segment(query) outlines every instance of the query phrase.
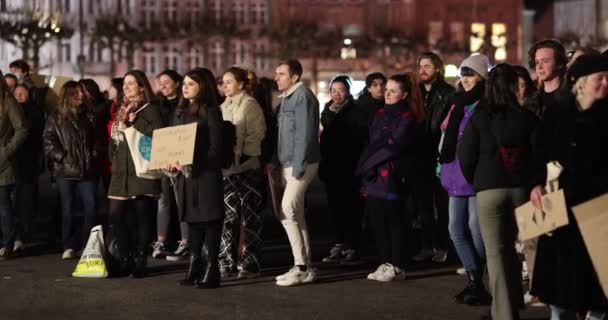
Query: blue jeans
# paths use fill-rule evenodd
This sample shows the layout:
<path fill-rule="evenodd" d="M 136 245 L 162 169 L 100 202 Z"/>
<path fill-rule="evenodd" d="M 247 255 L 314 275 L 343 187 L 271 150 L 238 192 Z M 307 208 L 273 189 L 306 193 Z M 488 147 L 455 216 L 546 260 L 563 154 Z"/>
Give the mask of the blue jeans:
<path fill-rule="evenodd" d="M 550 305 L 551 313 L 551 320 L 578 320 L 577 314 L 575 311 L 554 305 Z M 606 312 L 594 311 L 590 311 L 587 318 L 584 320 L 608 320 L 608 315 Z"/>
<path fill-rule="evenodd" d="M 465 269 L 470 272 L 483 272 L 483 265 L 486 259 L 484 246 L 479 225 L 476 207 L 476 196 L 464 197 L 458 197 L 450 196 L 449 201 L 449 223 L 448 227 L 450 236 L 454 245 L 456 251 Z"/>
<path fill-rule="evenodd" d="M 14 191 L 14 185 L 10 185 L 6 186 L 0 186 L 0 225 L 2 236 L 0 248 L 6 248 L 12 250 L 13 246 L 15 229 L 15 212 L 13 206 L 12 195 Z"/>
<path fill-rule="evenodd" d="M 79 249 L 83 242 L 78 240 L 77 233 L 74 229 L 73 224 L 73 200 L 77 189 L 82 201 L 84 220 L 82 237 L 86 237 L 90 231 L 95 225 L 96 209 L 96 193 L 97 179 L 83 180 L 71 180 L 60 177 L 56 177 L 56 182 L 58 187 L 61 202 L 62 220 L 62 239 L 63 249 Z"/>

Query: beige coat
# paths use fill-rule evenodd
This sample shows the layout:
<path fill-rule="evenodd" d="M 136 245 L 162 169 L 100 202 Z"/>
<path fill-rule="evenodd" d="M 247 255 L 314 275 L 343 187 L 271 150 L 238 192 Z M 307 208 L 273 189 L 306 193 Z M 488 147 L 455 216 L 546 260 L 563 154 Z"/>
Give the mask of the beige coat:
<path fill-rule="evenodd" d="M 224 176 L 259 168 L 260 166 L 259 156 L 261 155 L 261 145 L 266 133 L 266 127 L 265 118 L 262 109 L 254 98 L 244 92 L 236 96 L 227 98 L 221 106 L 223 120 L 232 122 L 236 128 L 236 135 L 237 139 L 234 151 L 235 155 L 234 165 L 227 170 L 223 170 Z M 243 163 L 239 163 L 243 155 L 250 157 Z"/>

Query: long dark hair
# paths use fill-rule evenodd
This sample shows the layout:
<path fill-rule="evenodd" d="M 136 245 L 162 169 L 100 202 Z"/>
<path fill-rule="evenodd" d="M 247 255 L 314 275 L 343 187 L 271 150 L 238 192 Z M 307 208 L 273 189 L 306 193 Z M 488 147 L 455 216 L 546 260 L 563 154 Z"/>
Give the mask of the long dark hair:
<path fill-rule="evenodd" d="M 60 103 L 57 112 L 60 120 L 65 120 L 73 117 L 78 113 L 74 111 L 76 111 L 83 105 L 81 104 L 76 105 L 72 101 L 73 98 L 80 93 L 83 95 L 83 104 L 85 99 L 84 94 L 82 87 L 80 83 L 76 81 L 67 81 L 62 87 L 60 95 Z"/>
<path fill-rule="evenodd" d="M 123 100 L 124 94 L 123 88 L 124 82 L 123 78 L 113 78 L 111 81 L 111 87 L 113 87 L 116 89 L 117 93 L 117 95 L 115 101 L 117 104 Z"/>
<path fill-rule="evenodd" d="M 194 100 L 195 100 L 193 104 L 191 104 L 189 99 L 187 99 L 182 96 L 176 110 L 177 115 L 188 113 L 199 118 L 203 117 L 207 114 L 207 110 L 211 108 L 218 108 L 219 94 L 217 89 L 215 77 L 211 71 L 205 68 L 195 68 L 184 75 L 198 83 L 200 89 L 198 95 Z"/>
<path fill-rule="evenodd" d="M 418 123 L 422 122 L 425 118 L 425 116 L 422 99 L 422 95 L 420 91 L 417 79 L 413 73 L 408 72 L 408 73 L 393 75 L 388 79 L 397 82 L 400 86 L 401 90 L 408 93 L 406 100 L 409 104 L 410 108 L 416 119 Z"/>
<path fill-rule="evenodd" d="M 181 86 L 183 82 L 183 76 L 181 75 L 176 71 L 172 69 L 166 69 L 157 76 L 158 80 L 162 76 L 166 76 L 170 78 L 174 82 L 178 83 L 176 90 L 177 90 L 177 98 L 180 98 L 182 94 L 181 90 Z M 167 96 L 162 98 L 167 99 Z"/>
<path fill-rule="evenodd" d="M 84 78 L 86 79 L 82 79 L 78 82 L 82 85 L 83 89 L 87 92 L 82 92 L 84 93 L 88 93 L 90 97 L 90 101 L 88 98 L 87 101 L 90 104 L 97 104 L 101 103 L 105 101 L 105 98 L 99 87 L 99 86 L 94 80 L 89 78 Z M 85 97 L 86 99 L 86 94 Z"/>
<path fill-rule="evenodd" d="M 135 69 L 127 72 L 123 78 L 123 81 L 129 75 L 134 77 L 139 87 L 143 88 L 144 92 L 143 93 L 143 103 L 148 103 L 156 101 L 156 96 L 155 96 L 149 81 L 145 73 L 140 70 Z M 124 103 L 121 99 L 120 104 Z M 124 99 L 124 94 L 122 98 Z"/>
<path fill-rule="evenodd" d="M 525 83 L 525 98 L 527 98 L 533 94 L 537 89 L 535 84 L 533 80 L 532 80 L 529 72 L 525 67 L 518 65 L 513 65 L 511 66 L 513 70 L 517 75 L 517 77 L 523 79 Z"/>
<path fill-rule="evenodd" d="M 513 105 L 518 106 L 516 94 L 518 79 L 518 75 L 510 65 L 505 63 L 502 63 L 497 65 L 489 72 L 483 99 L 483 106 L 491 112 L 500 112 Z"/>

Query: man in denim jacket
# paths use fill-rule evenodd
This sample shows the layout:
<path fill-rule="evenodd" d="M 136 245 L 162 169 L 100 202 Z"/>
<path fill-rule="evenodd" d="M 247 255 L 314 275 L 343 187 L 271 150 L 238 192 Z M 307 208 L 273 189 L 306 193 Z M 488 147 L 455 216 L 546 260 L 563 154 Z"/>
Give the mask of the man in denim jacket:
<path fill-rule="evenodd" d="M 309 184 L 317 174 L 320 157 L 320 149 L 318 140 L 319 124 L 319 102 L 315 96 L 300 80 L 302 73 L 302 66 L 298 60 L 286 60 L 281 62 L 276 69 L 275 80 L 280 91 L 282 100 L 278 118 L 278 158 L 282 168 L 282 174 L 286 184 L 281 206 L 282 207 L 281 222 L 288 236 L 294 258 L 294 267 L 286 273 L 277 277 L 277 286 L 290 286 L 313 282 L 316 276 L 311 266 L 310 246 L 304 212 L 304 197 Z"/>

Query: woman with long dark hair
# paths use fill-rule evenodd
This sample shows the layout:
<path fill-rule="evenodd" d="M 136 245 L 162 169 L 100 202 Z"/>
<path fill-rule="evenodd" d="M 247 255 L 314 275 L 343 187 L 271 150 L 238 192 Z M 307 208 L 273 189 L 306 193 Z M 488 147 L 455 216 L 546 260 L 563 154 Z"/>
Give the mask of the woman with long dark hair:
<path fill-rule="evenodd" d="M 330 252 L 329 256 L 323 258 L 323 262 L 348 264 L 357 262 L 359 258 L 359 241 L 361 231 L 362 199 L 359 193 L 360 180 L 355 174 L 357 162 L 365 146 L 367 131 L 367 127 L 362 125 L 364 123 L 361 119 L 365 116 L 363 112 L 355 106 L 354 100 L 350 92 L 350 79 L 344 75 L 333 78 L 329 85 L 331 100 L 326 104 L 321 116 L 322 133 L 320 137 L 321 159 L 319 167 L 319 176 L 326 186 L 328 204 L 333 217 L 336 241 Z"/>
<path fill-rule="evenodd" d="M 440 172 L 440 177 L 443 188 L 449 193 L 449 219 L 448 230 L 457 254 L 463 265 L 469 280 L 467 286 L 454 297 L 456 303 L 475 305 L 490 303 L 491 298 L 484 286 L 482 276 L 485 269 L 485 250 L 479 226 L 475 194 L 472 184 L 464 177 L 459 160 L 456 156 L 464 130 L 467 126 L 484 94 L 489 65 L 488 58 L 483 55 L 475 55 L 463 60 L 460 69 L 461 78 L 457 90 L 448 100 L 451 107 L 448 115 L 441 126 L 443 131 L 439 161 L 441 165 Z"/>
<path fill-rule="evenodd" d="M 224 191 L 222 179 L 222 165 L 223 123 L 221 111 L 218 105 L 218 95 L 215 78 L 209 70 L 201 68 L 197 68 L 188 72 L 185 76 L 182 88 L 183 96 L 176 111 L 174 125 L 180 125 L 194 123 L 198 124 L 193 164 L 186 166 L 182 166 L 178 163 L 168 166 L 168 171 L 175 181 L 179 217 L 181 221 L 187 222 L 189 227 L 190 263 L 185 279 L 180 282 L 181 285 L 202 288 L 214 288 L 220 286 L 220 272 L 218 259 L 224 214 Z M 202 256 L 204 244 L 207 249 L 206 264 Z"/>
<path fill-rule="evenodd" d="M 110 227 L 116 237 L 122 259 L 121 263 L 123 269 L 129 269 L 134 259 L 134 266 L 131 273 L 136 278 L 144 277 L 147 262 L 146 255 L 146 250 L 150 241 L 151 215 L 154 209 L 154 203 L 161 193 L 161 188 L 159 180 L 151 180 L 137 177 L 133 160 L 129 148 L 122 131 L 128 127 L 133 127 L 142 134 L 151 137 L 154 130 L 163 127 L 163 122 L 150 85 L 144 72 L 137 70 L 131 70 L 125 74 L 123 90 L 124 98 L 112 124 L 111 143 L 110 147 L 112 158 L 112 175 L 108 192 L 109 204 L 109 217 Z M 129 239 L 135 239 L 134 243 L 130 244 Z M 127 217 L 131 222 L 127 228 Z"/>
<path fill-rule="evenodd" d="M 62 236 L 63 254 L 62 259 L 70 259 L 75 258 L 75 251 L 81 248 L 91 228 L 95 225 L 96 211 L 96 192 L 99 175 L 98 164 L 99 147 L 103 140 L 97 136 L 95 131 L 96 119 L 92 112 L 87 109 L 85 102 L 85 96 L 81 85 L 75 81 L 69 81 L 62 86 L 60 103 L 55 112 L 47 119 L 43 134 L 44 151 L 59 190 L 62 215 Z M 84 215 L 84 222 L 81 235 L 84 239 L 79 239 L 73 227 L 73 199 L 77 193 L 81 198 Z"/>
<path fill-rule="evenodd" d="M 15 227 L 14 223 L 15 215 L 11 198 L 14 192 L 16 180 L 15 164 L 16 158 L 16 153 L 20 145 L 24 143 L 28 133 L 28 129 L 25 116 L 22 108 L 15 101 L 5 81 L 0 81 L 0 224 L 2 236 L 0 244 L 0 261 L 9 258 L 13 250 Z M 0 79 L 4 79 L 0 70 Z"/>
<path fill-rule="evenodd" d="M 369 141 L 359 161 L 356 174 L 362 177 L 361 193 L 365 199 L 365 210 L 371 222 L 382 264 L 366 277 L 371 280 L 386 282 L 405 279 L 404 267 L 406 262 L 405 237 L 408 221 L 404 203 L 412 186 L 410 182 L 415 175 L 415 161 L 417 149 L 417 141 L 416 136 L 417 128 L 424 119 L 424 114 L 421 95 L 414 77 L 410 75 L 395 75 L 388 80 L 385 93 L 385 105 L 375 112 L 369 126 Z"/>
<path fill-rule="evenodd" d="M 517 228 L 514 209 L 524 203 L 529 192 L 530 178 L 534 172 L 536 162 L 532 152 L 533 135 L 538 121 L 532 112 L 520 107 L 516 97 L 518 78 L 512 67 L 507 64 L 499 64 L 489 72 L 484 96 L 470 122 L 464 132 L 457 151 L 463 175 L 475 190 L 478 219 L 486 254 L 490 288 L 492 295 L 492 319 L 519 319 L 518 309 L 523 305 L 521 266 L 514 245 L 517 239 Z M 478 276 L 482 276 L 480 271 L 476 270 Z"/>

